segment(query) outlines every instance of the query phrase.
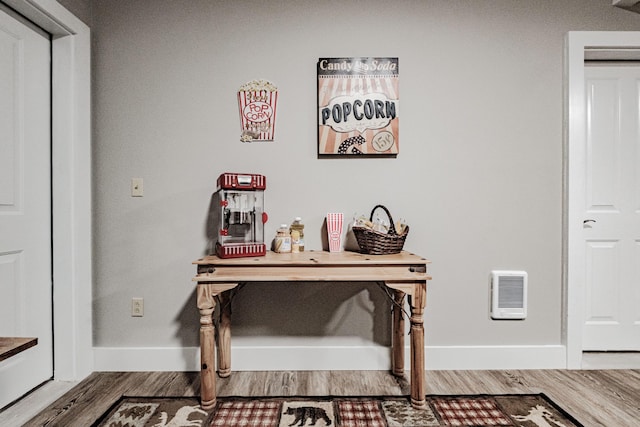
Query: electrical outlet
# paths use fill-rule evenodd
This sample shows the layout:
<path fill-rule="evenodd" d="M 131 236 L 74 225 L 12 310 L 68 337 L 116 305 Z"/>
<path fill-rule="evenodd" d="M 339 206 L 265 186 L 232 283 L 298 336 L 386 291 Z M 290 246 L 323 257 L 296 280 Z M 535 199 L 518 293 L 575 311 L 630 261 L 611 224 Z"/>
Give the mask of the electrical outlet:
<path fill-rule="evenodd" d="M 134 317 L 143 317 L 144 313 L 144 302 L 143 298 L 139 297 L 132 298 L 131 312 L 131 316 Z"/>
<path fill-rule="evenodd" d="M 144 193 L 143 183 L 143 179 L 141 178 L 132 178 L 131 181 L 131 197 L 143 197 Z"/>

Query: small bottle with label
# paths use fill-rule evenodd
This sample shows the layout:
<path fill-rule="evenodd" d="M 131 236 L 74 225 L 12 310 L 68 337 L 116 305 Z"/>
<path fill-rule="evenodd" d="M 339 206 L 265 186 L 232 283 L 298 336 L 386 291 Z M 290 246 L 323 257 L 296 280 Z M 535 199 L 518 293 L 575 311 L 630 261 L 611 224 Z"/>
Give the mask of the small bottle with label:
<path fill-rule="evenodd" d="M 295 247 L 297 243 L 298 252 L 303 252 L 305 247 L 304 238 L 304 225 L 300 217 L 296 217 L 293 222 L 291 226 L 292 248 L 293 252 L 296 252 Z"/>
<path fill-rule="evenodd" d="M 300 234 L 298 230 L 293 230 L 292 228 L 291 233 L 291 252 L 294 253 L 299 253 L 300 251 Z"/>
<path fill-rule="evenodd" d="M 291 236 L 288 225 L 286 224 L 282 224 L 277 230 L 276 235 L 274 242 L 274 251 L 277 253 L 289 253 L 292 251 Z"/>

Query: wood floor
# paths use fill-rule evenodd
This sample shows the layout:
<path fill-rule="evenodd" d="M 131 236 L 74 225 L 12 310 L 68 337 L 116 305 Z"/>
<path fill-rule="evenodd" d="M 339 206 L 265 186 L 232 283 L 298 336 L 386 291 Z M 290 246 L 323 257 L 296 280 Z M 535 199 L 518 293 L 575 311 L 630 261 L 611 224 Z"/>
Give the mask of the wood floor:
<path fill-rule="evenodd" d="M 620 370 L 524 370 L 502 371 L 426 371 L 427 394 L 475 394 L 544 393 L 586 426 L 635 427 L 640 426 L 640 370 L 624 369 Z M 78 384 L 24 425 L 29 426 L 89 426 L 105 412 L 121 395 L 156 396 L 191 396 L 199 394 L 199 373 L 171 372 L 137 372 L 117 373 L 94 373 Z M 352 395 L 409 395 L 408 377 L 397 379 L 385 371 L 270 371 L 266 372 L 234 372 L 229 378 L 217 380 L 218 396 Z M 14 426 L 19 421 L 0 417 L 0 425 Z"/>

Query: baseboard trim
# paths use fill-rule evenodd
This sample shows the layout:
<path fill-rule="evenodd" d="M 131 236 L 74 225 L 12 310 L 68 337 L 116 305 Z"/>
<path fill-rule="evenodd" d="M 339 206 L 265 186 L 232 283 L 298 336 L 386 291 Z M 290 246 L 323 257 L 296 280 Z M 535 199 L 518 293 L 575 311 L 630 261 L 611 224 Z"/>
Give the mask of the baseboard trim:
<path fill-rule="evenodd" d="M 553 369 L 566 369 L 566 347 L 562 345 L 516 345 L 512 346 L 441 346 L 425 347 L 426 369 L 439 370 L 470 370 Z"/>
<path fill-rule="evenodd" d="M 232 369 L 238 371 L 277 370 L 387 370 L 390 366 L 390 348 L 381 346 L 321 347 L 298 346 L 276 347 L 232 346 Z M 425 348 L 425 366 L 427 370 L 559 369 L 566 369 L 566 347 L 561 345 L 549 345 L 527 346 L 429 346 Z M 199 371 L 199 347 L 170 348 L 152 347 L 132 348 L 94 347 L 94 371 Z M 409 369 L 409 347 L 405 353 L 405 367 Z"/>

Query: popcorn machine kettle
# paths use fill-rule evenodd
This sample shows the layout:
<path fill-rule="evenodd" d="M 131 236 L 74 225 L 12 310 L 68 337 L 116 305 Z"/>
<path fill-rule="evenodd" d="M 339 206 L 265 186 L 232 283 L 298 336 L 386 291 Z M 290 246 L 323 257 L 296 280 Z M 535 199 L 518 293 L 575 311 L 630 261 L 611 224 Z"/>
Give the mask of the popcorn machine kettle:
<path fill-rule="evenodd" d="M 217 194 L 220 208 L 218 233 L 216 247 L 216 254 L 221 258 L 227 258 L 261 256 L 266 255 L 266 246 L 264 240 L 264 225 L 268 218 L 264 210 L 264 191 L 266 187 L 266 176 L 256 174 L 222 173 L 217 180 Z"/>

